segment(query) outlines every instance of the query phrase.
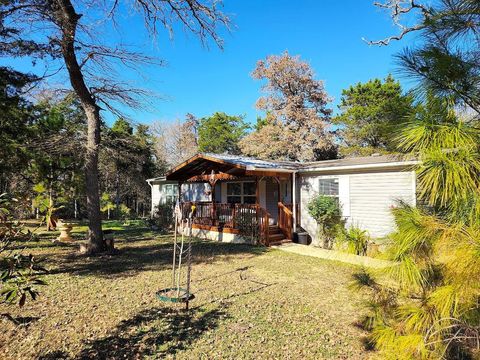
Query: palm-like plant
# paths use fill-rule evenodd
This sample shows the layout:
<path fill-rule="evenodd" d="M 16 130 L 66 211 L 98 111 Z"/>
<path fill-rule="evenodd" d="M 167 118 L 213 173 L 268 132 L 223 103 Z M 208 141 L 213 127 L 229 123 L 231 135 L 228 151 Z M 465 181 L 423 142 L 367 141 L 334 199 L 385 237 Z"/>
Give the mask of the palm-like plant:
<path fill-rule="evenodd" d="M 367 254 L 368 246 L 370 238 L 368 231 L 362 229 L 357 225 L 353 225 L 342 231 L 339 236 L 339 240 L 346 245 L 347 251 L 354 254 L 363 256 Z"/>
<path fill-rule="evenodd" d="M 367 284 L 372 290 L 372 301 L 369 307 L 373 310 L 369 318 L 369 324 L 372 331 L 371 339 L 386 359 L 418 359 L 468 358 L 466 354 L 479 356 L 480 328 L 480 221 L 480 160 L 478 152 L 480 133 L 474 122 L 463 121 L 456 116 L 451 104 L 430 96 L 424 109 L 402 130 L 397 140 L 401 150 L 412 153 L 422 161 L 417 167 L 417 183 L 421 208 L 402 204 L 393 211 L 398 230 L 391 237 L 392 242 L 387 255 L 397 264 L 390 268 L 377 280 Z M 395 301 L 384 302 L 385 294 L 394 295 Z"/>

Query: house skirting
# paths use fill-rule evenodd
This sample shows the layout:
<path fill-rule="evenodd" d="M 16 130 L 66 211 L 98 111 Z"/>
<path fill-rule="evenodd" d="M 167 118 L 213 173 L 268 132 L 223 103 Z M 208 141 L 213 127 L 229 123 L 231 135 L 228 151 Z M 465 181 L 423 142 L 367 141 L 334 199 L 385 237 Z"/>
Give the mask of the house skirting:
<path fill-rule="evenodd" d="M 219 242 L 232 243 L 252 243 L 251 239 L 239 234 L 239 231 L 236 229 L 225 228 L 221 228 L 214 226 L 202 225 L 196 224 L 192 224 L 192 233 L 191 235 L 198 238 L 211 240 Z M 186 228 L 181 229 L 185 235 L 189 235 L 189 229 L 185 227 Z"/>

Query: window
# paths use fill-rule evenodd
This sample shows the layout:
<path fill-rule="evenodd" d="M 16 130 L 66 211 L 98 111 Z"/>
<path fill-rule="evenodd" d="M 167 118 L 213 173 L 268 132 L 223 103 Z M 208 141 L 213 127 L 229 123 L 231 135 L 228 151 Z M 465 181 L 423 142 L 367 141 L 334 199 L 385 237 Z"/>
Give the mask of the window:
<path fill-rule="evenodd" d="M 324 178 L 319 180 L 319 193 L 323 195 L 328 196 L 334 197 L 338 199 L 339 197 L 339 179 L 337 178 Z"/>
<path fill-rule="evenodd" d="M 163 203 L 166 204 L 170 203 L 175 203 L 177 198 L 178 192 L 178 186 L 175 184 L 164 184 L 163 186 L 162 184 L 163 196 Z"/>
<path fill-rule="evenodd" d="M 256 204 L 256 186 L 255 182 L 228 182 L 227 185 L 227 203 L 234 203 Z"/>

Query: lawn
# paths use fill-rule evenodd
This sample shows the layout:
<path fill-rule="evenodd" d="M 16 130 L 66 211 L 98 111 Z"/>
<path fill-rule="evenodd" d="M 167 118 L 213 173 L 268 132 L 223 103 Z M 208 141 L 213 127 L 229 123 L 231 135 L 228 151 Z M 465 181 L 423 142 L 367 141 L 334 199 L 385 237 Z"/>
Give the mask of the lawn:
<path fill-rule="evenodd" d="M 38 242 L 27 244 L 30 252 L 48 258 L 47 266 L 50 272 L 46 277 L 49 286 L 42 288 L 41 297 L 35 302 L 28 302 L 23 309 L 0 307 L 0 313 L 9 312 L 24 324 L 17 326 L 5 319 L 0 320 L 2 331 L 0 335 L 0 359 L 38 358 L 42 359 L 75 358 L 131 359 L 135 358 L 175 358 L 179 359 L 216 358 L 250 359 L 255 358 L 361 359 L 369 357 L 361 341 L 365 334 L 355 324 L 361 315 L 361 304 L 363 296 L 348 287 L 355 268 L 339 263 L 253 246 L 217 243 L 195 240 L 193 250 L 192 289 L 196 297 L 192 302 L 190 312 L 185 312 L 182 307 L 160 302 L 155 297 L 156 290 L 170 285 L 172 236 L 155 234 L 137 224 L 125 227 L 110 223 L 118 232 L 116 245 L 120 252 L 113 256 L 85 257 L 75 256 L 75 247 L 55 245 L 50 241 L 53 234 L 43 235 Z M 82 227 L 76 237 L 83 238 Z"/>

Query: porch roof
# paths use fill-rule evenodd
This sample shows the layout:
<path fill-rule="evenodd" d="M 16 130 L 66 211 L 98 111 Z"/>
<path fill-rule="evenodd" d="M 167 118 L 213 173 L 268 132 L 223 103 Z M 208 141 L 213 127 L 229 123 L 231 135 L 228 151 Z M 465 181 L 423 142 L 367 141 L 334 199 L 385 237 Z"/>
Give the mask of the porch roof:
<path fill-rule="evenodd" d="M 206 154 L 198 154 L 180 164 L 166 173 L 166 180 L 189 181 L 208 181 L 210 176 L 214 175 L 216 179 L 231 179 L 249 176 L 278 176 L 285 177 L 297 169 L 298 163 L 290 162 L 275 162 L 233 155 Z"/>

